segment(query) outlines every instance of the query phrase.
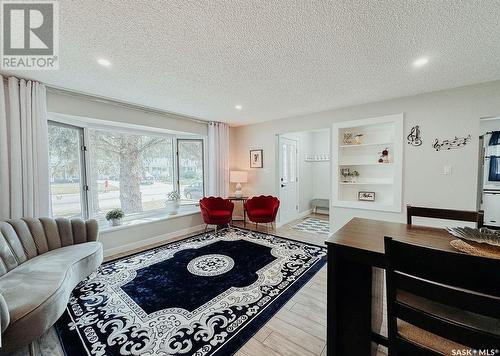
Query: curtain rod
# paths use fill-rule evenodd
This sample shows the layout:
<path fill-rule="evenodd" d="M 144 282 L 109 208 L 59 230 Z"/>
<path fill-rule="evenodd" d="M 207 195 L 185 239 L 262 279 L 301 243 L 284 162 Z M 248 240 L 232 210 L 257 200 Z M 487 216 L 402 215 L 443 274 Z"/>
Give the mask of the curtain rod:
<path fill-rule="evenodd" d="M 183 114 L 179 114 L 138 104 L 134 104 L 119 100 L 105 97 L 101 97 L 91 94 L 68 89 L 43 83 L 49 92 L 87 99 L 91 101 L 109 104 L 126 108 L 154 114 L 175 116 L 181 119 L 208 125 L 210 121 L 187 116 Z M 4 82 L 8 82 L 8 77 L 14 77 L 18 79 L 37 81 L 32 79 L 16 77 L 12 75 L 4 76 L 3 77 Z"/>

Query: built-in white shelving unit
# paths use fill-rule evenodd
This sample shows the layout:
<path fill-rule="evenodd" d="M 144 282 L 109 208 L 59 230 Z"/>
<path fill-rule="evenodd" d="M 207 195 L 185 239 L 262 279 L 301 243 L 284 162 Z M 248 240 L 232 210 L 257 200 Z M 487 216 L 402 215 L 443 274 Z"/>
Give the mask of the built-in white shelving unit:
<path fill-rule="evenodd" d="M 381 117 L 341 122 L 333 125 L 332 140 L 332 206 L 397 212 L 401 212 L 402 184 L 403 144 L 403 114 L 396 114 Z M 358 195 L 360 191 L 375 193 L 375 201 L 358 201 Z M 355 177 L 344 177 L 340 172 L 347 169 L 351 172 L 357 171 L 359 175 Z M 379 159 L 384 148 L 390 153 L 383 163 L 379 163 Z M 356 141 L 353 136 L 362 135 L 360 140 Z M 347 134 L 347 143 L 343 134 Z"/>

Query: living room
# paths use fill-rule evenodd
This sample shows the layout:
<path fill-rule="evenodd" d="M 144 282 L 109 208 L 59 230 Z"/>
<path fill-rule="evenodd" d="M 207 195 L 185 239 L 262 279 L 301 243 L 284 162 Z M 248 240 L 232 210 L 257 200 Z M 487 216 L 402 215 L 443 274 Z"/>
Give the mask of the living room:
<path fill-rule="evenodd" d="M 2 54 L 0 102 L 0 355 L 25 355 L 349 355 L 457 354 L 458 350 L 500 352 L 500 320 L 497 308 L 500 246 L 500 119 L 500 3 L 496 1 L 279 2 L 117 1 L 46 1 L 2 1 Z"/>

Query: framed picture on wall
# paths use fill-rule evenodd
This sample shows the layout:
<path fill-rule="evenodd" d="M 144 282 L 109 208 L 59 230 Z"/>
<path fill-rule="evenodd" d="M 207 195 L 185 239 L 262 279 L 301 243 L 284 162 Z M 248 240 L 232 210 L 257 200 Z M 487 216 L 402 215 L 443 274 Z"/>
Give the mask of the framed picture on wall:
<path fill-rule="evenodd" d="M 250 168 L 263 168 L 263 150 L 261 149 L 257 150 L 250 150 Z"/>

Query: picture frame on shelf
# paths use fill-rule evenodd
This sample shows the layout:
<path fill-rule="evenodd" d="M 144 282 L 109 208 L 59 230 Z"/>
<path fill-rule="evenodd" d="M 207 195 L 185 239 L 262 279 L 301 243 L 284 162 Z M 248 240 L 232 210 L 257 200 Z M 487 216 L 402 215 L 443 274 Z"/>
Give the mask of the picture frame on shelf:
<path fill-rule="evenodd" d="M 257 149 L 259 150 L 250 150 L 250 168 L 263 168 L 263 150 L 261 149 Z"/>
<path fill-rule="evenodd" d="M 376 193 L 375 192 L 363 191 L 359 191 L 358 194 L 358 200 L 361 201 L 369 201 L 374 202 L 375 200 Z"/>

